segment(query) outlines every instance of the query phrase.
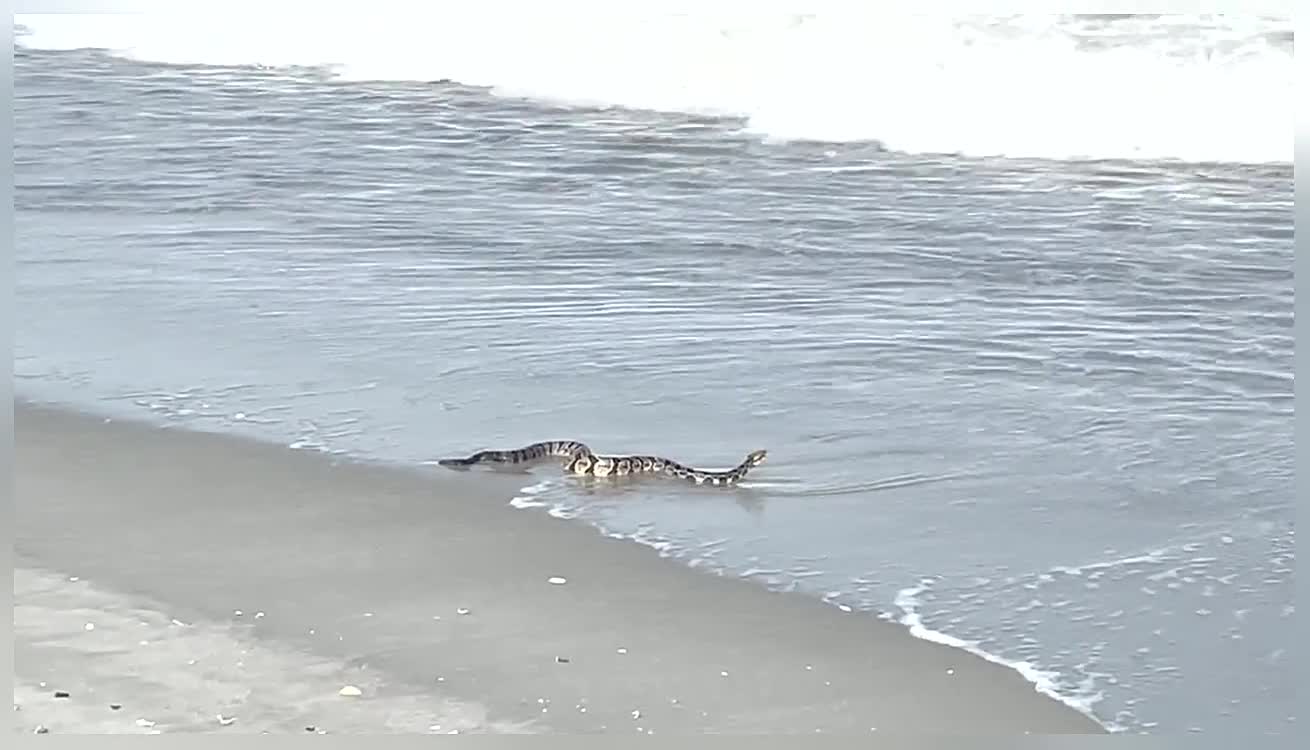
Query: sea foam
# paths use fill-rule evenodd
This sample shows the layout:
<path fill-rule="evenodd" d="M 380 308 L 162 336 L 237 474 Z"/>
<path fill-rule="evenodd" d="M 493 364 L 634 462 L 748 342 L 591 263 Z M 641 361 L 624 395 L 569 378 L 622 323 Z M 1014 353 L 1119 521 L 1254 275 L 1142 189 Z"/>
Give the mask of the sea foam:
<path fill-rule="evenodd" d="M 1040 158 L 1112 158 L 1265 163 L 1291 161 L 1293 150 L 1293 48 L 1291 20 L 1258 16 L 1189 17 L 1177 16 L 1093 17 L 1060 15 L 987 17 L 891 14 L 869 5 L 843 2 L 640 2 L 600 5 L 571 2 L 510 6 L 501 0 L 426 7 L 379 0 L 363 15 L 293 1 L 271 8 L 240 0 L 229 4 L 188 3 L 187 11 L 113 16 L 18 16 L 19 44 L 42 49 L 102 48 L 137 59 L 176 64 L 314 66 L 353 81 L 455 81 L 502 95 L 584 106 L 611 106 L 740 118 L 743 129 L 766 140 L 873 141 L 902 152 Z"/>

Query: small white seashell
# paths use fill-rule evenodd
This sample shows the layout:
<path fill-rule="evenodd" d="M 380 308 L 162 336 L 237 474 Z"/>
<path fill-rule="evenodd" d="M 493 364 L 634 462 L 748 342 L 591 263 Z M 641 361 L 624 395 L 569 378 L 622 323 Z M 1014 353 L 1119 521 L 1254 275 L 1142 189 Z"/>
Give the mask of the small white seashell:
<path fill-rule="evenodd" d="M 628 653 L 628 649 L 624 647 L 620 647 L 615 651 L 619 654 L 626 654 Z"/>
<path fill-rule="evenodd" d="M 147 719 L 142 718 L 138 718 L 135 722 L 137 726 L 144 728 L 151 728 L 155 726 L 155 722 Z"/>
<path fill-rule="evenodd" d="M 221 726 L 226 726 L 230 725 L 235 722 L 235 717 L 227 717 L 221 714 L 217 715 L 217 719 Z"/>
<path fill-rule="evenodd" d="M 469 608 L 461 607 L 456 610 L 457 615 L 468 615 L 470 612 Z"/>
<path fill-rule="evenodd" d="M 549 583 L 555 585 L 562 585 L 567 583 L 567 579 L 563 577 L 558 576 L 554 576 L 547 579 Z"/>
<path fill-rule="evenodd" d="M 358 687 L 351 685 L 347 685 L 339 690 L 339 695 L 346 697 L 357 697 L 362 695 L 362 691 Z"/>

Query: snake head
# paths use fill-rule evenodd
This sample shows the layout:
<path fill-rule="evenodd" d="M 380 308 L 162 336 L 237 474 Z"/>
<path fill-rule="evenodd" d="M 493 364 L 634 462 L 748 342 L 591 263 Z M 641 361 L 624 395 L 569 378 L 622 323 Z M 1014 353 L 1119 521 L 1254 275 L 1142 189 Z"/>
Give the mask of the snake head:
<path fill-rule="evenodd" d="M 762 449 L 751 452 L 746 458 L 746 463 L 751 467 L 757 466 L 763 463 L 767 456 L 767 450 Z"/>

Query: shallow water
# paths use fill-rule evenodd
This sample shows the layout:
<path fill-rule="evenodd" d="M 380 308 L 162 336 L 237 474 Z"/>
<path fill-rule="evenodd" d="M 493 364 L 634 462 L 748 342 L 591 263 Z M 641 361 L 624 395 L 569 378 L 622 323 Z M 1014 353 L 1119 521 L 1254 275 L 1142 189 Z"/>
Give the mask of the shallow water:
<path fill-rule="evenodd" d="M 927 626 L 1048 672 L 1062 694 L 1126 729 L 1281 732 L 1292 709 L 1292 199 L 1290 166 L 1145 162 L 1070 162 L 903 154 L 865 143 L 764 142 L 730 118 L 544 105 L 455 84 L 341 82 L 311 71 L 157 65 L 84 51 L 19 50 L 14 61 L 18 324 L 14 374 L 19 395 L 406 463 L 553 438 L 582 439 L 604 453 L 659 453 L 696 466 L 729 466 L 758 446 L 771 456 L 741 487 L 723 491 L 662 482 L 587 488 L 546 468 L 524 478 L 529 502 L 656 545 L 686 562 L 900 619 L 911 609 Z"/>

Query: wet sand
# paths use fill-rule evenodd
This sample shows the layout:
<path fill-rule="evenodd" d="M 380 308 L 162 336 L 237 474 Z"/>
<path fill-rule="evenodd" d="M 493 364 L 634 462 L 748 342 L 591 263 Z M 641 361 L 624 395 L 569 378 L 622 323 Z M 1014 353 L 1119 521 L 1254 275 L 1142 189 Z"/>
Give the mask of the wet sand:
<path fill-rule="evenodd" d="M 898 626 L 802 597 L 769 592 L 749 582 L 703 574 L 659 557 L 654 550 L 506 504 L 524 478 L 370 465 L 229 436 L 168 429 L 17 403 L 15 641 L 17 730 L 43 722 L 53 731 L 301 731 L 308 725 L 327 731 L 815 732 L 921 731 L 987 733 L 1101 732 L 1093 720 L 1039 693 L 1015 672 L 955 649 L 915 639 Z M 83 697 L 53 699 L 54 681 L 75 686 Z M 336 695 L 345 683 L 361 687 L 358 698 Z"/>

